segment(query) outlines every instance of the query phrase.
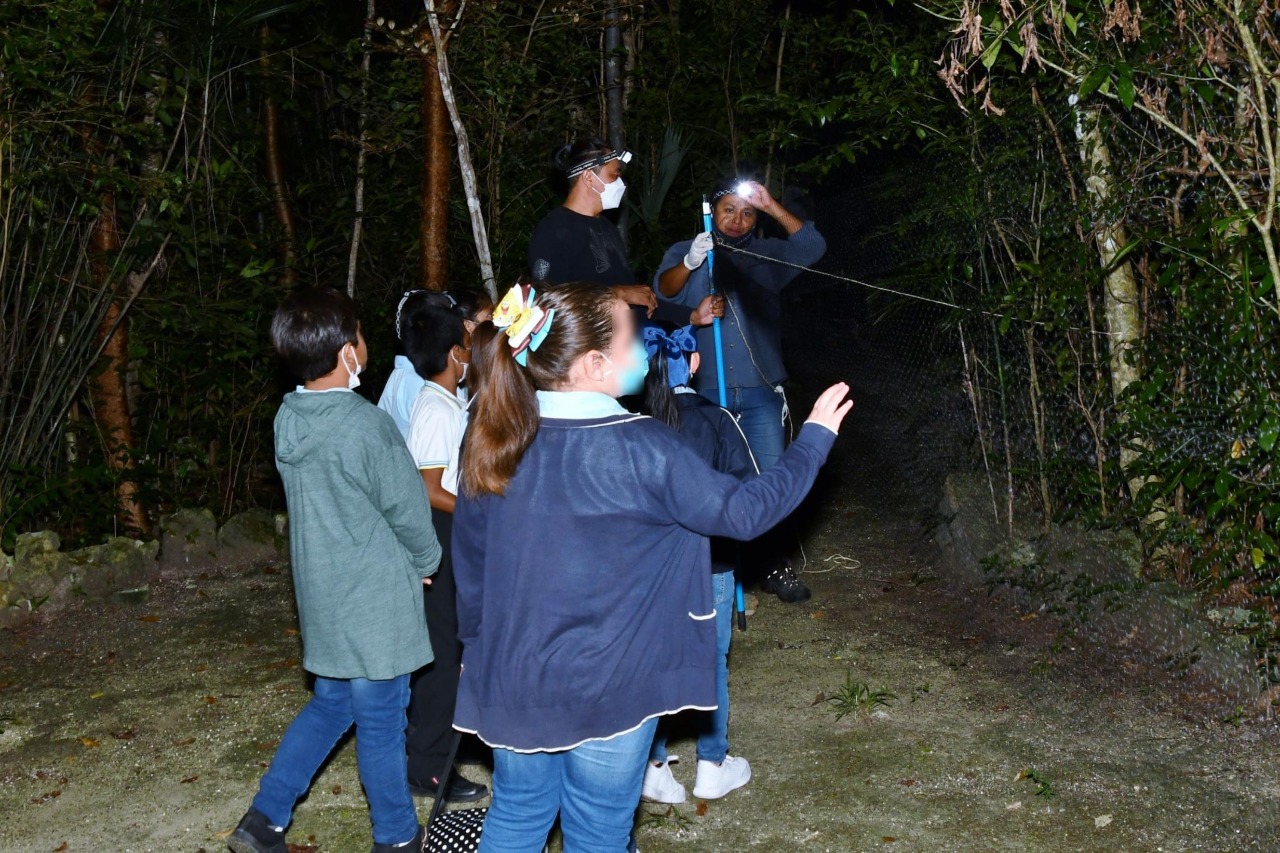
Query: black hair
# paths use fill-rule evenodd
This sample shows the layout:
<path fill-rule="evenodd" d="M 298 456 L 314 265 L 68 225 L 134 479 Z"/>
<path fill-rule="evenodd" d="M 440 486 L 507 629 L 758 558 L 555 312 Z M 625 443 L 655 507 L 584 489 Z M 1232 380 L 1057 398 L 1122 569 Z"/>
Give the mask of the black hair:
<path fill-rule="evenodd" d="M 608 154 L 614 150 L 606 141 L 598 137 L 581 137 L 556 149 L 551 155 L 551 185 L 561 195 L 567 195 L 572 182 L 567 173 L 589 160 Z"/>
<path fill-rule="evenodd" d="M 301 287 L 288 294 L 275 312 L 270 329 L 271 342 L 278 355 L 290 371 L 305 382 L 313 381 L 330 373 L 336 368 L 340 352 L 346 344 L 356 344 L 359 325 L 354 302 L 346 293 L 331 287 Z"/>
<path fill-rule="evenodd" d="M 668 360 L 664 349 L 660 348 L 649 360 L 649 369 L 645 378 L 641 408 L 642 413 L 662 422 L 675 429 L 679 429 L 681 422 L 680 409 L 674 392 L 669 383 Z"/>
<path fill-rule="evenodd" d="M 463 316 L 450 296 L 439 292 L 424 291 L 409 298 L 401 312 L 401 332 L 405 353 L 419 376 L 425 379 L 440 373 L 448 366 L 450 352 L 454 346 L 464 346 L 465 334 Z"/>
<path fill-rule="evenodd" d="M 493 299 L 484 291 L 475 289 L 449 290 L 450 295 L 454 298 L 457 309 L 466 321 L 475 322 L 478 315 L 487 310 L 492 310 L 495 306 Z"/>

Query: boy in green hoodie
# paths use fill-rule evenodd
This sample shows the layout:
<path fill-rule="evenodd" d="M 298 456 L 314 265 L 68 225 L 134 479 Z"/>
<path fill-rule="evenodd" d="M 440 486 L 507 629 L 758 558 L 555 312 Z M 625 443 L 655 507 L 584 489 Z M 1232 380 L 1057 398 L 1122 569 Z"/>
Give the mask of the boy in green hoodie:
<path fill-rule="evenodd" d="M 271 326 L 272 343 L 289 370 L 305 382 L 286 396 L 275 420 L 276 457 L 288 504 L 292 571 L 303 646 L 303 667 L 315 676 L 314 696 L 288 727 L 250 808 L 228 841 L 234 853 L 286 853 L 285 834 L 295 805 L 338 740 L 355 725 L 359 774 L 370 808 L 375 853 L 419 848 L 423 837 L 408 786 L 405 739 L 410 674 L 432 660 L 423 607 L 423 588 L 439 562 L 441 549 L 433 529 L 425 486 L 391 417 L 353 392 L 368 355 L 351 299 L 333 288 L 304 288 L 289 294 L 276 313 Z"/>

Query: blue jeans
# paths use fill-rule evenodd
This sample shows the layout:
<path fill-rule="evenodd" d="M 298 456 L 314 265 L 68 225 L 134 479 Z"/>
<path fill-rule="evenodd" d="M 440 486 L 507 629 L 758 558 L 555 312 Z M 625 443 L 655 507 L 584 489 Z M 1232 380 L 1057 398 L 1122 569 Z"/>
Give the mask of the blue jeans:
<path fill-rule="evenodd" d="M 419 826 L 408 784 L 405 746 L 406 710 L 409 698 L 409 674 L 386 680 L 315 678 L 314 696 L 294 719 L 282 738 L 270 766 L 261 782 L 252 806 L 267 817 L 273 826 L 288 827 L 295 803 L 307 791 L 315 775 L 338 741 L 355 724 L 358 772 L 370 809 L 375 844 L 396 844 L 412 840 Z"/>
<path fill-rule="evenodd" d="M 590 740 L 568 751 L 525 753 L 499 748 L 494 748 L 493 803 L 485 819 L 479 853 L 540 853 L 556 817 L 560 813 L 565 853 L 622 853 L 629 848 L 635 813 L 639 803 L 645 764 L 657 722 L 655 717 L 633 731 L 606 739 Z"/>
<path fill-rule="evenodd" d="M 697 759 L 720 763 L 728 753 L 727 733 L 729 717 L 728 669 L 727 660 L 733 630 L 734 572 L 728 571 L 712 574 L 712 588 L 716 617 L 717 654 L 716 671 L 717 708 L 709 712 L 697 712 L 700 716 L 697 739 Z M 650 760 L 661 763 L 667 760 L 665 724 L 660 724 L 650 754 Z"/>
<path fill-rule="evenodd" d="M 780 392 L 769 386 L 755 387 L 727 387 L 726 408 L 737 417 L 743 433 L 761 471 L 765 470 L 777 462 L 785 447 L 785 437 L 783 421 L 783 410 L 784 400 Z M 718 390 L 712 389 L 701 393 L 708 399 L 719 404 Z"/>

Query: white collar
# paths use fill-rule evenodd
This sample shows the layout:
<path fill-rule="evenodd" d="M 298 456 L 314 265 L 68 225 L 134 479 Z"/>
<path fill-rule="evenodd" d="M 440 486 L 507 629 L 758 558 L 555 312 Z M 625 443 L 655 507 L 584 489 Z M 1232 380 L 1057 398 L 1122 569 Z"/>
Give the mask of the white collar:
<path fill-rule="evenodd" d="M 424 380 L 424 388 L 430 389 L 449 400 L 459 411 L 465 411 L 466 407 L 458 397 L 440 385 L 430 380 Z"/>
<path fill-rule="evenodd" d="M 326 389 L 307 389 L 302 385 L 298 385 L 295 390 L 297 393 L 306 394 L 320 394 L 334 392 L 343 392 L 354 393 L 353 389 L 342 387 L 337 387 Z"/>
<path fill-rule="evenodd" d="M 560 419 L 592 419 L 628 413 L 613 397 L 601 392 L 569 392 L 537 391 L 537 399 L 541 417 Z"/>

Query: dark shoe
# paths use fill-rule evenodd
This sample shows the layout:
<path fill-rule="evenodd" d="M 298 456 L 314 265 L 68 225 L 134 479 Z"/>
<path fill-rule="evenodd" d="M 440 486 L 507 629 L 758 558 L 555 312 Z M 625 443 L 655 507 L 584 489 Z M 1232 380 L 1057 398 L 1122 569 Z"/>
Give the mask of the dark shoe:
<path fill-rule="evenodd" d="M 373 844 L 372 853 L 422 853 L 426 844 L 426 829 L 420 825 L 416 834 L 412 840 L 402 845 L 380 844 Z"/>
<path fill-rule="evenodd" d="M 486 785 L 468 780 L 455 771 L 450 776 L 446 790 L 445 799 L 446 803 L 464 803 L 477 801 L 489 795 L 489 790 Z M 421 784 L 410 779 L 410 791 L 415 796 L 435 799 L 437 795 L 439 780 L 434 777 L 427 783 Z"/>
<path fill-rule="evenodd" d="M 265 815 L 251 807 L 238 824 L 228 840 L 228 846 L 235 853 L 287 853 L 284 830 L 272 827 Z"/>
<path fill-rule="evenodd" d="M 786 603 L 799 603 L 809 600 L 811 596 L 811 591 L 806 585 L 799 581 L 793 569 L 788 564 L 774 568 L 766 575 L 761 584 L 761 588 L 764 592 L 775 594 L 782 601 Z"/>

